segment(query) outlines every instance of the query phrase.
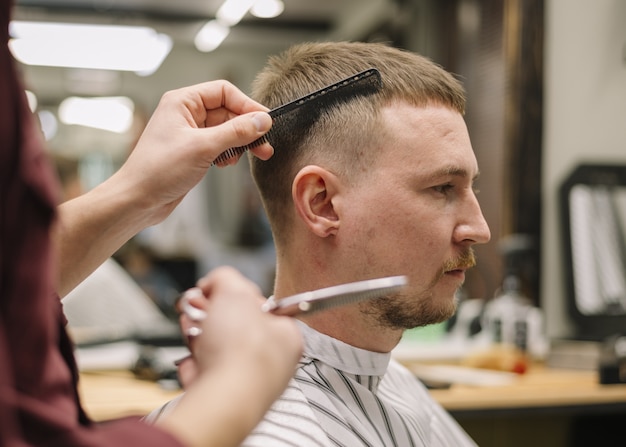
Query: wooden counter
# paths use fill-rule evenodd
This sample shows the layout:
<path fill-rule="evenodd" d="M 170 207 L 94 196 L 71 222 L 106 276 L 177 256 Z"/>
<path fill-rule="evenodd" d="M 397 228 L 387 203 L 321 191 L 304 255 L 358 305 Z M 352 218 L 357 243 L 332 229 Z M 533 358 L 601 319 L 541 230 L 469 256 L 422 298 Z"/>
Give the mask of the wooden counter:
<path fill-rule="evenodd" d="M 515 410 L 557 407 L 608 405 L 622 406 L 626 412 L 626 385 L 599 385 L 595 371 L 553 370 L 539 366 L 535 366 L 511 384 L 502 386 L 484 387 L 461 385 L 454 385 L 449 389 L 431 390 L 432 395 L 443 407 L 452 412 L 496 410 Z M 96 421 L 130 414 L 145 414 L 178 395 L 181 390 L 167 390 L 155 382 L 136 380 L 129 371 L 108 371 L 104 372 L 82 372 L 79 387 L 84 405 L 89 413 Z"/>
<path fill-rule="evenodd" d="M 180 389 L 167 390 L 155 382 L 140 380 L 136 379 L 130 371 L 104 371 L 100 372 L 84 372 L 80 374 L 79 390 L 85 410 L 92 419 L 99 421 L 130 415 L 144 415 L 180 394 Z"/>
<path fill-rule="evenodd" d="M 597 373 L 592 371 L 563 370 L 549 369 L 536 365 L 509 385 L 486 387 L 475 387 L 463 385 L 453 385 L 450 389 L 440 390 L 432 390 L 431 394 L 443 407 L 452 412 L 462 410 L 474 411 L 492 409 L 515 409 L 578 406 L 593 405 L 622 405 L 626 411 L 626 385 L 601 385 L 598 381 Z"/>

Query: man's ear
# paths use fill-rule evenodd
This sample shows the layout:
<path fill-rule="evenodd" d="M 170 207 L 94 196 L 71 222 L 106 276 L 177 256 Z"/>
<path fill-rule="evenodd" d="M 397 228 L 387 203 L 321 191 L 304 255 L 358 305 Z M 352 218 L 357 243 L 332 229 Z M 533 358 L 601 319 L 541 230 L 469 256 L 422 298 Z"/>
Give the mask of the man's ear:
<path fill-rule="evenodd" d="M 296 175 L 292 184 L 292 196 L 297 213 L 307 227 L 315 234 L 320 237 L 335 235 L 339 227 L 340 219 L 333 205 L 333 198 L 338 193 L 339 180 L 336 176 L 325 169 L 314 165 L 309 165 L 301 169 Z"/>

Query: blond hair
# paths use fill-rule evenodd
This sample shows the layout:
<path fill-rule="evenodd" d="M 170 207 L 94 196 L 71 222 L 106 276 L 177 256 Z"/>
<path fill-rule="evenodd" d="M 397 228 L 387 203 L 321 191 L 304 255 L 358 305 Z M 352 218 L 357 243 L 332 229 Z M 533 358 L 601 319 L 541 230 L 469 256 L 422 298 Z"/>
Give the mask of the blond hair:
<path fill-rule="evenodd" d="M 258 187 L 278 245 L 289 236 L 289 221 L 292 209 L 291 186 L 294 177 L 301 168 L 309 164 L 321 165 L 349 181 L 374 166 L 373 160 L 383 147 L 386 137 L 384 129 L 380 124 L 380 109 L 398 100 L 420 108 L 430 104 L 445 105 L 463 114 L 465 109 L 465 95 L 462 85 L 453 75 L 423 56 L 379 43 L 345 42 L 323 42 L 298 44 L 269 59 L 267 65 L 257 76 L 252 87 L 252 97 L 268 107 L 273 108 L 372 67 L 380 71 L 383 83 L 381 91 L 375 95 L 357 98 L 332 108 L 321 114 L 311 126 L 299 126 L 288 138 L 274 142 L 275 155 L 267 162 L 250 157 L 252 175 Z"/>

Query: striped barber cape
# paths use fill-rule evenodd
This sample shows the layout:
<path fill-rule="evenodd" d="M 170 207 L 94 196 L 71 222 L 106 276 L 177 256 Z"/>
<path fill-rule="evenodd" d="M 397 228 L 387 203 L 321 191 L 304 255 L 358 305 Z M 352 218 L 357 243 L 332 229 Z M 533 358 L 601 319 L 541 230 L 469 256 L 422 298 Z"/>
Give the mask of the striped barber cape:
<path fill-rule="evenodd" d="M 392 359 L 390 354 L 375 353 L 356 348 L 320 333 L 300 322 L 305 342 L 305 350 L 295 376 L 283 394 L 244 443 L 243 447 L 319 447 L 332 446 L 355 447 L 405 447 L 418 446 L 441 447 L 460 447 L 476 445 L 457 423 L 430 395 L 425 387 L 404 367 Z"/>

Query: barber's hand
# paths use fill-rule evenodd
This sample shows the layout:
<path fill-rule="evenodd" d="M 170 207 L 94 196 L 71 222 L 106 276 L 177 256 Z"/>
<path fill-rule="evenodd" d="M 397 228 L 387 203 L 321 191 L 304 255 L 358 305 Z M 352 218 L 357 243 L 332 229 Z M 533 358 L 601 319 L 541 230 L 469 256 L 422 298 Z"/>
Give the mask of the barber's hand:
<path fill-rule="evenodd" d="M 179 376 L 184 387 L 188 387 L 198 375 L 205 371 L 210 373 L 213 368 L 232 367 L 242 371 L 250 371 L 268 385 L 266 392 L 276 398 L 293 375 L 302 350 L 302 342 L 301 335 L 293 319 L 286 317 L 281 317 L 261 311 L 261 306 L 264 301 L 259 289 L 235 270 L 229 267 L 222 267 L 213 271 L 203 278 L 197 284 L 206 298 L 191 298 L 191 304 L 204 310 L 208 315 L 203 321 L 192 323 L 203 331 L 189 342 L 193 356 L 179 365 Z M 189 329 L 191 323 L 183 313 L 181 317 L 181 326 L 183 330 Z"/>
<path fill-rule="evenodd" d="M 201 180 L 216 157 L 228 148 L 245 145 L 259 138 L 271 128 L 272 118 L 266 113 L 268 109 L 252 100 L 228 81 L 213 81 L 165 93 L 131 154 L 126 162 L 115 175 L 118 186 L 133 196 L 128 198 L 139 202 L 150 215 L 151 223 L 158 223 L 167 216 L 187 193 L 192 188 Z M 272 147 L 266 143 L 251 150 L 258 158 L 267 159 L 274 153 Z M 235 157 L 228 164 L 237 162 Z"/>

